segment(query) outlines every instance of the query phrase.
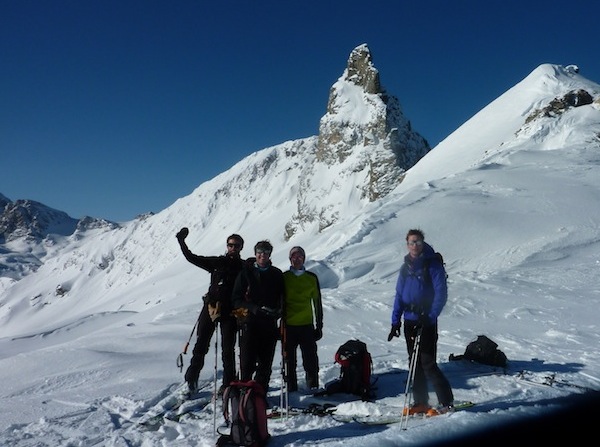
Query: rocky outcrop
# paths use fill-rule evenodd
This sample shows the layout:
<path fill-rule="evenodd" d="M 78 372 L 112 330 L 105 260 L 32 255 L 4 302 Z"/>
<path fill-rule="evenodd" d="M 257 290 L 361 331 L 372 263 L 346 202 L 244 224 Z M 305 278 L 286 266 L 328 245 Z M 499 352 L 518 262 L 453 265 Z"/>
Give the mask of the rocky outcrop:
<path fill-rule="evenodd" d="M 593 95 L 582 89 L 575 91 L 571 91 L 559 98 L 554 98 L 548 105 L 541 109 L 534 110 L 525 120 L 525 125 L 540 117 L 555 117 L 560 115 L 571 108 L 578 107 L 590 104 L 594 101 Z"/>
<path fill-rule="evenodd" d="M 77 220 L 70 217 L 65 213 L 48 207 L 38 202 L 30 200 L 16 200 L 18 201 L 6 203 L 0 216 L 0 244 L 17 238 L 24 237 L 36 239 L 44 239 L 48 234 L 53 233 L 66 236 L 72 234 L 75 230 L 77 224 Z"/>
<path fill-rule="evenodd" d="M 320 120 L 316 157 L 318 161 L 331 165 L 343 163 L 351 156 L 357 159 L 353 166 L 354 171 L 366 171 L 368 179 L 362 190 L 362 195 L 371 202 L 386 195 L 402 181 L 405 171 L 410 168 L 430 150 L 428 143 L 422 136 L 412 130 L 410 122 L 404 117 L 398 99 L 388 94 L 381 85 L 379 73 L 373 64 L 371 53 L 367 45 L 363 44 L 355 48 L 351 53 L 343 74 L 331 88 L 326 113 Z"/>
<path fill-rule="evenodd" d="M 377 167 L 372 172 L 376 178 L 382 164 L 396 173 L 399 182 L 402 172 L 410 168 L 431 149 L 424 138 L 412 130 L 410 123 L 404 116 L 397 98 L 389 95 L 381 85 L 379 73 L 373 64 L 371 53 L 367 45 L 363 44 L 355 48 L 351 53 L 343 74 L 331 88 L 326 113 L 320 120 L 318 141 L 317 160 L 330 164 L 342 162 L 360 147 L 370 147 L 381 146 L 388 152 L 383 159 L 376 162 Z"/>

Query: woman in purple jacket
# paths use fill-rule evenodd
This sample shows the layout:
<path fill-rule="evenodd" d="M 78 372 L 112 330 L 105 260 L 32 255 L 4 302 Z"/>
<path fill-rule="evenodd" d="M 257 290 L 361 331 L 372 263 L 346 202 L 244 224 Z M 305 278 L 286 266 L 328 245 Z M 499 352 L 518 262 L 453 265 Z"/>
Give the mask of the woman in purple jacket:
<path fill-rule="evenodd" d="M 434 414 L 453 410 L 453 393 L 449 382 L 437 365 L 436 357 L 438 333 L 437 328 L 437 320 L 447 301 L 447 282 L 446 272 L 440 255 L 428 244 L 424 242 L 424 233 L 418 229 L 410 229 L 406 236 L 408 253 L 400 270 L 396 285 L 396 291 L 391 321 L 392 327 L 387 341 L 400 336 L 401 321 L 404 317 L 404 333 L 410 362 L 413 352 L 414 344 L 418 331 L 421 331 L 420 346 L 416 366 L 413 387 L 414 405 L 402 411 L 409 414 L 424 413 Z M 428 381 L 436 392 L 440 407 L 436 409 L 429 406 Z"/>

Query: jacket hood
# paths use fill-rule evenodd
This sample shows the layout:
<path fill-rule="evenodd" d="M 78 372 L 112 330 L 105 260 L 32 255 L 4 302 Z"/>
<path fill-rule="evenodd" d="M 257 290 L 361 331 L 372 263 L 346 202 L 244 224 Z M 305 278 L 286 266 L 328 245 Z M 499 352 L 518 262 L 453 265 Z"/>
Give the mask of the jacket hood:
<path fill-rule="evenodd" d="M 423 251 L 422 253 L 424 257 L 429 258 L 433 256 L 435 252 L 435 251 L 432 246 L 431 247 L 428 243 L 424 242 L 424 246 Z"/>

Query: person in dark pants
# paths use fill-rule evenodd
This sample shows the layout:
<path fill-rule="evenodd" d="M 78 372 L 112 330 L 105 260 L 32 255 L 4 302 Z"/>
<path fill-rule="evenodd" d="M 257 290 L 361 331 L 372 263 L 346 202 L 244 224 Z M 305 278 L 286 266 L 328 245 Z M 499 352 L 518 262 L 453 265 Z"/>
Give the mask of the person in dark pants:
<path fill-rule="evenodd" d="M 437 320 L 447 301 L 447 278 L 443 263 L 429 244 L 425 243 L 423 231 L 416 229 L 412 229 L 407 232 L 406 240 L 409 253 L 405 257 L 396 284 L 396 291 L 391 321 L 392 325 L 388 340 L 400 336 L 401 317 L 404 316 L 404 332 L 409 358 L 412 358 L 414 345 L 417 334 L 421 330 L 420 346 L 416 366 L 413 388 L 414 405 L 403 410 L 405 414 L 429 413 L 430 415 L 442 412 L 452 411 L 454 398 L 450 384 L 436 363 L 438 332 Z M 429 406 L 428 381 L 436 392 L 440 407 L 436 409 Z"/>
<path fill-rule="evenodd" d="M 297 375 L 297 350 L 300 346 L 307 388 L 314 389 L 319 387 L 319 363 L 316 342 L 322 338 L 323 320 L 323 313 L 319 280 L 317 275 L 305 269 L 305 252 L 302 247 L 296 246 L 289 251 L 290 268 L 283 273 L 286 291 L 285 296 L 284 314 L 285 346 L 287 366 L 287 390 L 293 392 L 298 390 Z"/>
<path fill-rule="evenodd" d="M 244 242 L 243 238 L 237 234 L 230 235 L 226 240 L 227 245 L 225 255 L 217 256 L 202 256 L 193 254 L 188 247 L 185 240 L 189 233 L 188 228 L 183 227 L 176 236 L 183 254 L 189 262 L 205 270 L 211 274 L 209 290 L 203 298 L 204 303 L 197 322 L 197 337 L 190 364 L 185 374 L 185 379 L 191 392 L 197 389 L 197 382 L 205 361 L 205 357 L 209 350 L 211 339 L 218 323 L 220 327 L 222 340 L 221 350 L 223 369 L 222 384 L 219 390 L 220 395 L 226 386 L 237 378 L 235 359 L 235 347 L 237 332 L 237 322 L 232 313 L 231 296 L 235 280 L 244 265 L 240 255 Z"/>
<path fill-rule="evenodd" d="M 234 312 L 238 317 L 240 332 L 240 376 L 242 381 L 255 380 L 268 392 L 270 379 L 272 371 L 272 364 L 279 335 L 278 320 L 280 316 L 285 293 L 282 270 L 272 265 L 270 258 L 273 248 L 270 242 L 265 240 L 257 243 L 254 248 L 255 258 L 249 258 L 236 279 L 232 295 L 232 300 Z"/>

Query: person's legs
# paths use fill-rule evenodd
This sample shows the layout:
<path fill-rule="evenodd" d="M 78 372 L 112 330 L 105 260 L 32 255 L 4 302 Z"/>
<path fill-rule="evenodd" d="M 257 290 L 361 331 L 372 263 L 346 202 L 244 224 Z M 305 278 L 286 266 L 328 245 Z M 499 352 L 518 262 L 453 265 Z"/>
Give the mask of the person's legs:
<path fill-rule="evenodd" d="M 426 343 L 426 337 L 424 337 L 422 332 L 420 340 L 420 344 L 417 361 L 416 360 L 412 389 L 412 391 L 414 406 L 422 406 L 427 407 L 429 399 L 427 381 L 421 362 L 424 349 L 424 340 Z M 410 323 L 404 323 L 404 331 L 409 359 L 409 364 L 410 366 L 414 354 L 415 344 L 418 331 L 418 327 Z"/>
<path fill-rule="evenodd" d="M 314 337 L 314 329 L 312 325 L 307 325 L 299 327 L 299 344 L 302 356 L 303 366 L 305 373 L 306 384 L 309 389 L 318 388 L 319 384 L 318 371 L 319 373 L 319 363 L 317 351 L 317 344 Z"/>
<path fill-rule="evenodd" d="M 276 326 L 271 327 L 262 327 L 257 331 L 258 333 L 256 339 L 257 343 L 256 358 L 257 362 L 255 380 L 262 385 L 266 393 L 268 392 L 270 379 L 272 371 L 272 364 L 278 337 L 278 330 Z"/>
<path fill-rule="evenodd" d="M 192 352 L 192 357 L 188 368 L 185 374 L 185 379 L 189 386 L 190 390 L 196 390 L 199 375 L 204 365 L 205 357 L 209 349 L 211 339 L 215 330 L 215 325 L 210 318 L 207 307 L 205 304 L 201 311 L 198 321 L 196 342 Z"/>
<path fill-rule="evenodd" d="M 437 364 L 436 358 L 438 334 L 436 325 L 424 328 L 422 338 L 422 353 L 420 357 L 423 370 L 427 379 L 431 384 L 436 393 L 440 405 L 447 407 L 453 404 L 453 393 L 449 382 Z"/>
<path fill-rule="evenodd" d="M 296 371 L 297 367 L 297 350 L 299 342 L 298 337 L 298 333 L 295 326 L 286 326 L 285 343 L 285 348 L 287 365 L 287 388 L 289 392 L 297 391 L 298 387 L 297 380 L 297 375 Z"/>
<path fill-rule="evenodd" d="M 257 345 L 261 344 L 257 337 L 257 331 L 248 324 L 244 324 L 240 333 L 239 343 L 240 347 L 240 380 L 245 381 L 251 380 L 256 368 L 257 354 Z"/>
<path fill-rule="evenodd" d="M 222 341 L 222 361 L 223 367 L 222 386 L 224 387 L 236 379 L 235 348 L 237 333 L 237 322 L 235 318 L 230 316 L 222 316 L 220 321 Z"/>

